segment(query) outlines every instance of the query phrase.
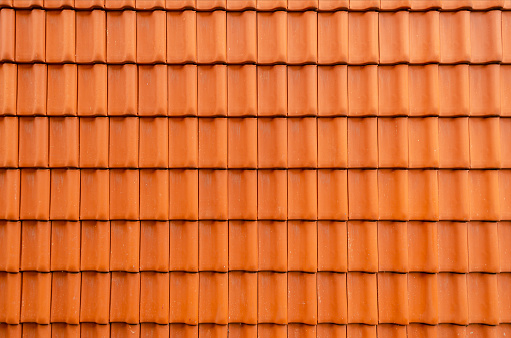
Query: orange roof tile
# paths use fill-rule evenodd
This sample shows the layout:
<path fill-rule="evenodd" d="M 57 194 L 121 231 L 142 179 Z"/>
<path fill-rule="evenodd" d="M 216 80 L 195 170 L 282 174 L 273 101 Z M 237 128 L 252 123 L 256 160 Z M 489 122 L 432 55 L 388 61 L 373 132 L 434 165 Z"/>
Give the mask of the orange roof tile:
<path fill-rule="evenodd" d="M 511 1 L 502 0 L 106 0 L 0 0 L 0 337 L 40 336 L 127 337 L 356 337 L 502 337 L 511 334 L 511 110 Z"/>

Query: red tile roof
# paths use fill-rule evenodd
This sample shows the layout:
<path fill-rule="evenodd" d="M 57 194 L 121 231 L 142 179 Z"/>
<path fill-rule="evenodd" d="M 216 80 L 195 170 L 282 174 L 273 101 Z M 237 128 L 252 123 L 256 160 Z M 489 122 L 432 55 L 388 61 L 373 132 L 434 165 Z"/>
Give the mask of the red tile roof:
<path fill-rule="evenodd" d="M 381 337 L 502 337 L 511 335 L 511 86 L 511 1 L 505 0 L 29 0 L 0 0 L 0 337 L 42 336 L 123 337 Z"/>

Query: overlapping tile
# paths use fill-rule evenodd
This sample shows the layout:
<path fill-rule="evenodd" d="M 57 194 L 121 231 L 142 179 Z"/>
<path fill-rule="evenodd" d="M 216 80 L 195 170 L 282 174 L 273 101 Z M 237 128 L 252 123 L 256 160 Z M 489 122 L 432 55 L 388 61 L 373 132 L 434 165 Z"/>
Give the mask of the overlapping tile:
<path fill-rule="evenodd" d="M 468 335 L 499 337 L 511 333 L 509 241 L 511 237 L 511 136 L 510 5 L 506 1 L 338 0 L 290 1 L 88 0 L 2 0 L 0 14 L 0 336 L 41 335 L 227 337 L 407 337 Z"/>

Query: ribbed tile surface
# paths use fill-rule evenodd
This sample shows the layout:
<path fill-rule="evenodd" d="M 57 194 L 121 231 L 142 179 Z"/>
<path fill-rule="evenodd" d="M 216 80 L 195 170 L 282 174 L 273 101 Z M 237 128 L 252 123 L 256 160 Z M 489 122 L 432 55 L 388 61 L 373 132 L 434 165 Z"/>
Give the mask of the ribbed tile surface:
<path fill-rule="evenodd" d="M 511 1 L 500 0 L 51 0 L 0 0 L 0 337 L 290 337 L 445 338 L 452 337 L 503 338 L 511 335 L 511 11 Z"/>

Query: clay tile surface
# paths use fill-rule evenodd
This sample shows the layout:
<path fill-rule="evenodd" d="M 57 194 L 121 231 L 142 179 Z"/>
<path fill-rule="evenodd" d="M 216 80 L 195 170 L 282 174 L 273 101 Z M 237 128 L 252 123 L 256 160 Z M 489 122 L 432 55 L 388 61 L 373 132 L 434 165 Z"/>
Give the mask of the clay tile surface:
<path fill-rule="evenodd" d="M 511 335 L 511 124 L 511 1 L 505 0 L 0 0 L 0 337 L 167 337 L 325 338 L 336 337 L 399 338 L 502 337 Z"/>

